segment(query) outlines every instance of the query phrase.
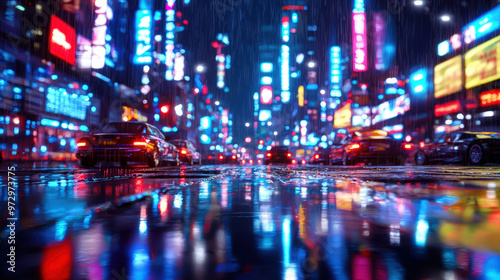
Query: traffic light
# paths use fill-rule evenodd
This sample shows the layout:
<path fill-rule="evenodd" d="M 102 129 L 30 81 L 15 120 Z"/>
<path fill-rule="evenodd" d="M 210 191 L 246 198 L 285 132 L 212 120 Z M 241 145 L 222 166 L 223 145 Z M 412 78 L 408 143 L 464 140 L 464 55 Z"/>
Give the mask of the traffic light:
<path fill-rule="evenodd" d="M 169 110 L 169 106 L 167 105 L 163 105 L 160 109 L 162 113 L 167 113 Z"/>

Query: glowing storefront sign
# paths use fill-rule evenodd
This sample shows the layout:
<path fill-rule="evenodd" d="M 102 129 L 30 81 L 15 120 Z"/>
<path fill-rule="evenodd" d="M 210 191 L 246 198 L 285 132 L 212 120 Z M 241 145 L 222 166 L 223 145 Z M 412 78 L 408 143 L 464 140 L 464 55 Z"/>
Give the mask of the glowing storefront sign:
<path fill-rule="evenodd" d="M 63 60 L 72 65 L 75 65 L 76 55 L 75 57 L 76 49 L 76 36 L 74 28 L 69 25 L 57 17 L 52 14 L 51 19 L 49 41 L 49 50 L 51 54 Z"/>
<path fill-rule="evenodd" d="M 91 68 L 92 56 L 92 45 L 91 41 L 83 36 L 79 35 L 77 35 L 77 41 L 76 62 L 76 66 L 80 69 L 89 69 Z"/>
<path fill-rule="evenodd" d="M 377 106 L 372 109 L 372 125 L 376 124 L 383 121 L 396 117 L 400 115 L 404 115 L 404 113 L 410 110 L 410 99 L 409 94 L 405 94 L 395 99 L 384 102 Z"/>
<path fill-rule="evenodd" d="M 359 126 L 364 127 L 369 127 L 370 125 L 370 107 L 368 106 L 363 106 L 365 107 L 353 108 L 352 109 L 352 119 L 351 124 L 354 128 Z"/>
<path fill-rule="evenodd" d="M 367 59 L 367 53 L 366 20 L 366 16 L 364 12 L 353 12 L 352 16 L 353 36 L 353 71 L 360 72 L 367 71 L 368 64 Z"/>
<path fill-rule="evenodd" d="M 302 85 L 298 87 L 298 92 L 297 96 L 298 100 L 298 105 L 299 107 L 303 107 L 304 105 L 304 85 L 303 87 Z"/>
<path fill-rule="evenodd" d="M 265 73 L 269 73 L 273 71 L 273 64 L 268 62 L 264 62 L 262 63 L 261 63 L 260 67 L 261 71 Z"/>
<path fill-rule="evenodd" d="M 174 53 L 175 47 L 175 0 L 166 0 L 165 11 L 166 18 L 165 29 L 166 33 L 165 44 L 165 62 L 166 68 L 165 75 L 165 79 L 170 81 L 174 79 L 173 73 L 174 69 L 175 51 Z"/>
<path fill-rule="evenodd" d="M 410 79 L 409 83 L 411 87 L 412 93 L 417 94 L 421 94 L 427 91 L 428 86 L 427 77 L 428 73 L 427 69 L 423 68 L 416 71 L 410 75 Z"/>
<path fill-rule="evenodd" d="M 494 81 L 500 78 L 500 56 L 498 49 L 500 46 L 500 35 L 472 49 L 465 54 L 465 77 L 466 81 L 465 86 L 467 89 L 493 81 Z"/>
<path fill-rule="evenodd" d="M 500 104 L 500 89 L 493 89 L 495 90 L 491 90 L 481 93 L 480 95 L 481 107 L 483 107 Z"/>
<path fill-rule="evenodd" d="M 285 45 L 282 45 L 281 50 L 281 90 L 284 91 L 288 91 L 290 90 L 289 79 L 289 66 L 290 68 L 289 61 L 289 47 Z"/>
<path fill-rule="evenodd" d="M 500 29 L 500 6 L 498 6 L 477 19 L 467 25 L 462 29 L 465 43 L 468 44 L 475 40 L 480 38 L 497 30 Z"/>
<path fill-rule="evenodd" d="M 457 56 L 453 58 L 446 61 L 435 66 L 434 73 L 434 97 L 437 98 L 452 94 L 461 90 L 463 85 L 462 78 L 462 56 Z"/>
<path fill-rule="evenodd" d="M 273 101 L 273 90 L 271 86 L 262 86 L 260 90 L 260 102 L 263 104 L 271 104 Z"/>
<path fill-rule="evenodd" d="M 225 73 L 225 55 L 221 53 L 216 56 L 217 66 L 217 87 L 219 88 L 223 88 L 225 85 L 224 79 Z"/>
<path fill-rule="evenodd" d="M 135 35 L 136 46 L 133 60 L 135 64 L 148 64 L 152 62 L 152 55 L 151 48 L 152 50 L 151 39 L 151 34 L 152 18 L 151 11 L 145 10 L 140 10 L 136 12 L 136 37 Z"/>
<path fill-rule="evenodd" d="M 330 72 L 330 84 L 331 86 L 330 91 L 330 95 L 333 97 L 340 97 L 342 94 L 340 89 L 341 87 L 341 81 L 342 71 L 340 66 L 341 62 L 341 48 L 337 46 L 333 46 L 330 50 L 330 63 L 331 67 Z"/>
<path fill-rule="evenodd" d="M 49 113 L 59 114 L 77 119 L 84 120 L 86 116 L 87 109 L 91 104 L 87 95 L 80 95 L 68 93 L 67 89 L 52 87 L 48 87 L 47 92 L 45 106 L 45 111 Z"/>
<path fill-rule="evenodd" d="M 351 118 L 352 114 L 351 109 L 351 103 L 348 103 L 334 112 L 334 123 L 333 127 L 336 128 L 343 128 L 347 127 L 351 125 Z"/>
<path fill-rule="evenodd" d="M 461 105 L 459 100 L 455 100 L 444 104 L 438 105 L 435 106 L 435 116 L 438 117 L 445 115 L 454 113 L 462 111 L 461 110 Z"/>

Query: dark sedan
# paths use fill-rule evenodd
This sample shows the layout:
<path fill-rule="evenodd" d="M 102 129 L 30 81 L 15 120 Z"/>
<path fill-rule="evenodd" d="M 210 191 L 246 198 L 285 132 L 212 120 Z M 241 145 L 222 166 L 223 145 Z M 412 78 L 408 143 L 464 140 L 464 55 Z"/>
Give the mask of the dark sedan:
<path fill-rule="evenodd" d="M 193 165 L 194 163 L 201 165 L 201 156 L 194 146 L 193 143 L 187 140 L 179 139 L 175 139 L 177 140 L 172 140 L 171 143 L 175 145 L 180 151 L 180 155 L 179 157 L 183 164 Z"/>
<path fill-rule="evenodd" d="M 482 165 L 489 162 L 500 162 L 500 133 L 490 132 L 461 132 L 453 135 L 447 135 L 437 138 L 435 142 L 426 144 L 416 150 L 414 157 L 416 165 L 421 165 L 438 162 L 451 163 L 459 163 L 473 165 Z"/>
<path fill-rule="evenodd" d="M 331 163 L 334 164 L 339 163 L 345 165 L 354 165 L 359 163 L 370 164 L 381 164 L 404 165 L 405 161 L 405 153 L 402 143 L 387 135 L 386 131 L 381 131 L 377 130 L 363 133 L 355 133 L 344 138 L 341 143 L 332 147 L 330 154 Z"/>
<path fill-rule="evenodd" d="M 275 146 L 277 147 L 272 147 L 265 155 L 264 164 L 267 165 L 271 163 L 278 163 L 291 164 L 292 162 L 292 154 L 287 150 L 289 149 L 285 146 Z"/>
<path fill-rule="evenodd" d="M 173 165 L 177 165 L 179 160 L 179 155 L 177 149 L 171 144 L 167 142 L 164 135 L 154 126 L 146 123 L 136 122 L 113 122 L 111 123 L 104 123 L 99 126 L 87 136 L 80 139 L 77 143 L 76 157 L 78 158 L 81 167 L 90 168 L 100 161 L 109 162 L 118 162 L 123 166 L 133 162 L 145 163 L 151 167 L 155 167 L 164 162 L 168 162 Z"/>

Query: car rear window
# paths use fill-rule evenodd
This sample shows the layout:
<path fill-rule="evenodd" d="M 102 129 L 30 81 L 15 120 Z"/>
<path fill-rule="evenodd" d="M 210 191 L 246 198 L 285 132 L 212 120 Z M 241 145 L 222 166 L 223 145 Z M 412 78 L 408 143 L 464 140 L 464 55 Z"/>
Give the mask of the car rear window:
<path fill-rule="evenodd" d="M 94 134 L 99 133 L 146 133 L 146 127 L 144 124 L 138 123 L 128 123 L 125 122 L 121 123 L 108 123 L 100 125 L 100 126 L 93 131 Z"/>

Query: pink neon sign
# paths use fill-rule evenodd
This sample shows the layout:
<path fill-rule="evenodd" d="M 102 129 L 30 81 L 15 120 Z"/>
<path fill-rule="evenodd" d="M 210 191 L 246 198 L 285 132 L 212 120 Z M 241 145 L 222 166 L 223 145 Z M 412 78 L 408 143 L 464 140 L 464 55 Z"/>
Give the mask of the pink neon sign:
<path fill-rule="evenodd" d="M 352 25 L 353 33 L 353 71 L 358 72 L 362 72 L 367 71 L 368 66 L 367 57 L 367 48 L 366 25 L 366 17 L 365 13 L 353 13 Z"/>

